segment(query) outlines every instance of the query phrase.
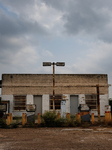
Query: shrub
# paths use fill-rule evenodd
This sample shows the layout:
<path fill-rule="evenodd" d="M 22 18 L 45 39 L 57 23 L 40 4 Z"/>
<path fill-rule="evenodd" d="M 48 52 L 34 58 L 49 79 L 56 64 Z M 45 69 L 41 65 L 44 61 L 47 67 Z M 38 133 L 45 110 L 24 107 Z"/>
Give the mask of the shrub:
<path fill-rule="evenodd" d="M 49 111 L 45 112 L 42 116 L 42 121 L 44 122 L 47 127 L 51 127 L 56 126 L 56 124 L 57 116 L 55 112 L 49 112 L 51 111 L 47 112 Z"/>

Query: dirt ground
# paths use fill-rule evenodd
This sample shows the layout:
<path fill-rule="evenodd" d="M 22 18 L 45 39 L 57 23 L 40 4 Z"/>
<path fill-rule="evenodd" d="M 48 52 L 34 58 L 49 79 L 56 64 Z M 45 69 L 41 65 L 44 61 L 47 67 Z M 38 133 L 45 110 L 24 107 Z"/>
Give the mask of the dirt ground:
<path fill-rule="evenodd" d="M 0 150 L 38 150 L 36 149 L 42 150 L 46 149 L 55 150 L 65 149 L 66 150 L 74 150 L 72 149 L 79 150 L 111 150 L 112 148 L 112 128 L 105 128 L 97 127 L 99 128 L 93 127 L 95 128 L 88 128 L 90 129 L 82 128 L 26 128 L 6 129 L 0 129 Z"/>

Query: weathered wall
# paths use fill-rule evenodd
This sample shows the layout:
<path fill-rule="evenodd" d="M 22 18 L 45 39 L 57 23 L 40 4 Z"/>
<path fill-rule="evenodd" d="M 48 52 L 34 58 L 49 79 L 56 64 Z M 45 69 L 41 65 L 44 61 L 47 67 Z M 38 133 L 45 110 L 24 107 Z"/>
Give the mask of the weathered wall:
<path fill-rule="evenodd" d="M 29 112 L 31 113 L 29 113 L 25 111 L 13 111 L 13 95 L 2 95 L 2 101 L 6 101 L 9 100 L 10 104 L 10 113 L 13 113 L 13 116 L 22 116 L 22 113 L 32 114 L 34 113 Z M 100 115 L 103 116 L 105 115 L 105 105 L 108 105 L 108 94 L 104 94 L 106 95 L 100 95 Z M 45 111 L 49 111 L 50 109 L 48 108 L 50 108 L 49 104 L 50 106 L 49 99 L 49 95 L 43 95 L 42 98 L 42 115 Z M 70 95 L 68 94 L 63 94 L 63 99 L 66 100 L 66 113 L 70 113 Z M 79 94 L 78 97 L 79 104 L 85 104 L 85 95 L 81 94 Z M 33 95 L 27 95 L 26 104 L 34 104 L 33 97 Z M 91 113 L 94 113 L 95 117 L 96 116 L 98 115 L 97 110 L 92 110 Z M 59 113 L 59 110 L 58 111 Z"/>
<path fill-rule="evenodd" d="M 34 95 L 27 95 L 26 100 L 27 98 L 26 104 L 33 104 L 34 103 L 33 96 Z"/>
<path fill-rule="evenodd" d="M 63 100 L 66 100 L 66 113 L 70 113 L 70 95 L 68 94 L 63 94 Z"/>
<path fill-rule="evenodd" d="M 47 95 L 43 95 L 42 98 L 42 113 L 46 112 L 44 111 L 49 111 L 50 106 L 49 105 L 49 95 L 45 94 Z"/>
<path fill-rule="evenodd" d="M 49 103 L 49 95 L 52 94 L 52 89 L 53 91 L 52 84 L 52 74 L 3 74 L 2 77 L 2 89 L 1 93 L 3 102 L 4 101 L 9 100 L 10 102 L 10 112 L 14 112 L 13 113 L 14 116 L 18 115 L 22 115 L 22 113 L 27 111 L 13 111 L 13 95 L 27 95 L 26 99 L 26 104 L 32 104 L 34 103 L 33 96 L 36 95 L 42 95 L 42 113 L 46 112 L 44 111 L 49 111 L 50 108 Z M 55 94 L 63 94 L 63 99 L 67 100 L 66 101 L 66 113 L 70 113 L 70 95 L 78 95 L 78 98 L 79 104 L 85 104 L 85 94 L 96 94 L 96 85 L 99 84 L 100 88 L 99 87 L 100 97 L 100 104 L 101 115 L 104 115 L 105 109 L 104 105 L 108 105 L 108 79 L 106 74 L 59 74 L 61 75 L 57 74 L 55 76 Z M 97 117 L 97 111 L 91 111 L 94 112 Z"/>
<path fill-rule="evenodd" d="M 16 94 L 18 95 L 22 94 L 35 95 L 52 94 L 52 74 L 3 74 L 2 77 L 2 90 L 1 94 L 4 95 L 12 95 Z M 107 75 L 105 74 L 82 74 L 56 74 L 55 77 L 55 93 L 58 94 L 64 94 L 62 93 L 71 94 L 95 94 L 96 92 L 96 84 L 100 84 L 98 85 L 103 86 L 105 87 L 100 87 L 100 93 L 103 94 L 108 94 L 108 82 Z"/>
<path fill-rule="evenodd" d="M 11 113 L 13 110 L 13 95 L 1 95 L 2 102 L 3 101 L 10 101 L 10 109 L 9 113 Z M 8 109 L 7 112 L 5 113 L 8 113 Z"/>

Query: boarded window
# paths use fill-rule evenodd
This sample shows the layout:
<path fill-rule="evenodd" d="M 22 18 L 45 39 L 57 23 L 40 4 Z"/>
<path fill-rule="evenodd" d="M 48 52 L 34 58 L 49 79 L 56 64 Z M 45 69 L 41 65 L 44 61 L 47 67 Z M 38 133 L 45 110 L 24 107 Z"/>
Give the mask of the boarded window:
<path fill-rule="evenodd" d="M 26 110 L 26 96 L 14 96 L 14 101 L 13 110 Z"/>
<path fill-rule="evenodd" d="M 90 106 L 91 109 L 97 109 L 97 95 L 85 95 L 85 100 L 87 105 Z"/>
<path fill-rule="evenodd" d="M 60 109 L 61 109 L 61 105 L 62 95 L 55 95 L 55 110 Z M 53 96 L 51 94 L 50 99 L 50 109 L 53 109 Z"/>

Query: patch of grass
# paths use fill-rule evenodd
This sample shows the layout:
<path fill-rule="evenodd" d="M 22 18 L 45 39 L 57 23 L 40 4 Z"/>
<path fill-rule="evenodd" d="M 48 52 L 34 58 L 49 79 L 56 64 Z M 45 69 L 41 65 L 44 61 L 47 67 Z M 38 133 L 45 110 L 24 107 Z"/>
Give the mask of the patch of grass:
<path fill-rule="evenodd" d="M 14 120 L 22 120 L 22 117 L 18 116 L 14 116 L 13 119 Z"/>

